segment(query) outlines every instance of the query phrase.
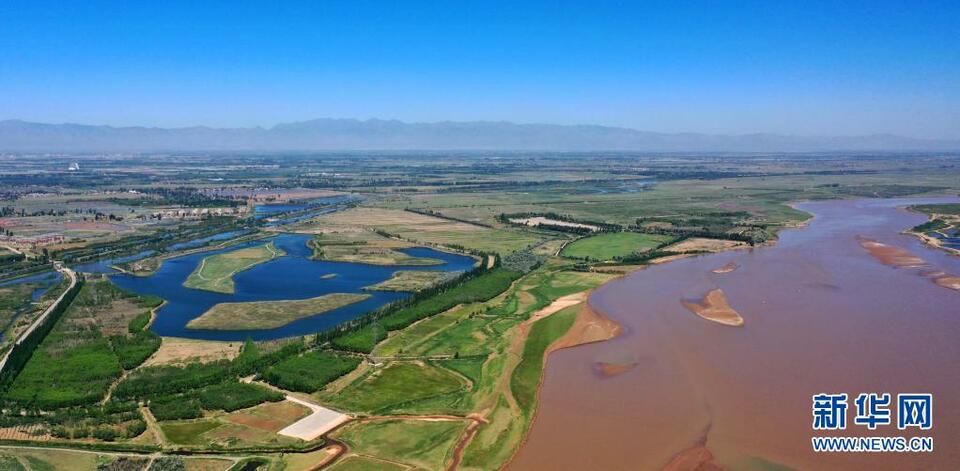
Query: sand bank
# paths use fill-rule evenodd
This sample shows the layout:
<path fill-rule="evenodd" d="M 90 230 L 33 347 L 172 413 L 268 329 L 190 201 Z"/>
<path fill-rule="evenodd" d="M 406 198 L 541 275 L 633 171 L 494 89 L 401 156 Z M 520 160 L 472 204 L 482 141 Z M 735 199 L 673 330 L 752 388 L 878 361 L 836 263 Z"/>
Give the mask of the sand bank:
<path fill-rule="evenodd" d="M 580 292 L 558 298 L 549 305 L 541 309 L 535 313 L 527 320 L 527 324 L 530 324 L 566 308 L 580 303 L 586 300 L 587 292 Z"/>
<path fill-rule="evenodd" d="M 604 341 L 615 337 L 621 333 L 622 327 L 616 322 L 591 307 L 589 303 L 585 303 L 573 324 L 566 334 L 548 348 L 547 353 L 563 348 L 567 348 L 588 343 Z M 586 298 L 587 293 L 580 293 Z"/>
<path fill-rule="evenodd" d="M 620 363 L 599 361 L 595 363 L 595 369 L 601 377 L 614 377 L 628 372 L 637 366 L 637 362 L 630 362 Z"/>
<path fill-rule="evenodd" d="M 942 287 L 955 290 L 960 290 L 960 276 L 933 269 L 925 260 L 906 250 L 901 248 L 887 245 L 871 239 L 860 236 L 857 241 L 875 258 L 885 265 L 892 266 L 897 268 L 920 269 L 919 274 Z"/>
<path fill-rule="evenodd" d="M 882 263 L 891 266 L 903 268 L 917 268 L 926 266 L 926 262 L 921 258 L 904 249 L 897 247 L 884 244 L 878 241 L 858 235 L 857 239 L 861 246 Z"/>
<path fill-rule="evenodd" d="M 736 270 L 740 266 L 736 263 L 732 261 L 722 266 L 711 270 L 712 273 L 717 274 L 723 274 L 730 273 Z"/>
<path fill-rule="evenodd" d="M 699 302 L 681 300 L 682 305 L 692 312 L 705 319 L 729 326 L 742 326 L 744 322 L 743 318 L 733 309 L 731 308 L 723 291 L 719 289 L 713 289 Z"/>
<path fill-rule="evenodd" d="M 721 471 L 724 469 L 717 465 L 713 460 L 714 458 L 712 454 L 706 447 L 701 445 L 685 450 L 674 457 L 663 469 L 663 471 Z"/>
<path fill-rule="evenodd" d="M 952 275 L 942 272 L 938 272 L 932 276 L 927 276 L 930 278 L 938 285 L 946 288 L 956 290 L 960 290 L 960 276 L 956 276 Z"/>
<path fill-rule="evenodd" d="M 693 237 L 666 247 L 665 250 L 677 252 L 718 252 L 748 246 L 745 242 L 720 239 L 710 239 Z"/>

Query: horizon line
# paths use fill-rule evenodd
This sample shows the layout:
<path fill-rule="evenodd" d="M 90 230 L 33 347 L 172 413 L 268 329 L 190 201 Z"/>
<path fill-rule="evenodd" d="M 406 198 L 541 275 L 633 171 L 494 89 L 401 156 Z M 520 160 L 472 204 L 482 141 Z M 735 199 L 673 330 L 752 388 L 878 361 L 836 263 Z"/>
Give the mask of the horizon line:
<path fill-rule="evenodd" d="M 656 131 L 625 126 L 587 123 L 566 124 L 543 122 L 519 122 L 502 119 L 498 120 L 458 120 L 448 119 L 432 121 L 407 121 L 402 119 L 373 117 L 367 118 L 350 118 L 318 117 L 299 120 L 277 122 L 271 125 L 229 126 L 220 126 L 204 124 L 169 126 L 131 124 L 124 125 L 67 121 L 54 122 L 50 121 L 36 121 L 19 118 L 8 118 L 0 119 L 0 124 L 14 122 L 20 123 L 53 126 L 77 126 L 104 127 L 116 129 L 130 128 L 134 129 L 175 130 L 201 129 L 222 130 L 273 130 L 280 126 L 321 121 L 349 121 L 361 123 L 380 122 L 410 125 L 463 124 L 503 124 L 519 126 L 542 126 L 600 128 L 623 130 L 644 133 L 676 136 L 681 135 L 694 135 L 714 137 L 737 137 L 768 136 L 811 139 L 890 137 L 932 142 L 960 142 L 960 137 L 919 137 L 911 135 L 882 132 L 855 134 L 807 134 L 760 131 L 737 133 L 714 133 L 699 131 Z"/>

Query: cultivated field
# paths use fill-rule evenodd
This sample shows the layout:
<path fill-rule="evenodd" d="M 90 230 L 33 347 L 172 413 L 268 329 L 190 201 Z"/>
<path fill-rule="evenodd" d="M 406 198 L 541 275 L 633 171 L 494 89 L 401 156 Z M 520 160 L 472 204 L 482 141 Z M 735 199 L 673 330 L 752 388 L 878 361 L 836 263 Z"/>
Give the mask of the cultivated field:
<path fill-rule="evenodd" d="M 361 207 L 320 217 L 314 222 L 325 227 L 345 229 L 355 227 L 375 229 L 416 243 L 466 247 L 471 249 L 489 252 L 509 253 L 535 243 L 542 238 L 535 235 L 516 230 L 504 229 L 496 229 L 399 210 L 377 208 Z"/>
<path fill-rule="evenodd" d="M 622 232 L 618 233 L 606 233 L 577 240 L 565 246 L 560 254 L 567 257 L 601 261 L 610 260 L 635 253 L 647 251 L 674 240 L 672 236 L 635 233 L 629 232 Z"/>
<path fill-rule="evenodd" d="M 214 443 L 229 447 L 291 443 L 298 443 L 298 439 L 277 435 L 278 431 L 309 414 L 310 410 L 304 406 L 288 401 L 267 403 L 247 409 L 200 419 L 176 421 L 161 422 L 161 428 L 167 440 L 175 444 L 195 446 L 206 446 Z"/>
<path fill-rule="evenodd" d="M 427 470 L 442 469 L 451 457 L 453 446 L 469 424 L 468 420 L 411 420 L 396 419 L 359 422 L 338 429 L 333 437 L 348 444 L 351 453 L 360 457 L 373 456 L 403 466 Z"/>

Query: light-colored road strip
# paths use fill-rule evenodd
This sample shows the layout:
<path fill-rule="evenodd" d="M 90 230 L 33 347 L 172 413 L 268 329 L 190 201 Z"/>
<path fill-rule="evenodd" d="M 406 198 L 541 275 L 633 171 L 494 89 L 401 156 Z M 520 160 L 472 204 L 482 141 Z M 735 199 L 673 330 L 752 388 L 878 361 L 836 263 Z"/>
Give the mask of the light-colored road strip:
<path fill-rule="evenodd" d="M 254 381 L 254 375 L 240 379 L 242 383 L 256 384 L 284 394 L 286 400 L 302 405 L 311 410 L 311 414 L 276 432 L 281 435 L 297 438 L 307 441 L 311 441 L 332 430 L 344 423 L 353 419 L 353 417 L 334 410 L 329 409 L 313 402 L 302 399 L 287 391 L 264 382 Z"/>
<path fill-rule="evenodd" d="M 62 302 L 65 297 L 75 286 L 77 282 L 77 276 L 74 271 L 58 262 L 54 262 L 54 268 L 69 278 L 70 283 L 67 289 L 63 291 L 57 299 L 39 316 L 34 321 L 19 337 L 11 348 L 7 350 L 0 362 L 0 373 L 5 367 L 10 355 L 14 350 L 17 345 L 19 345 L 33 333 L 46 319 L 51 312 Z"/>

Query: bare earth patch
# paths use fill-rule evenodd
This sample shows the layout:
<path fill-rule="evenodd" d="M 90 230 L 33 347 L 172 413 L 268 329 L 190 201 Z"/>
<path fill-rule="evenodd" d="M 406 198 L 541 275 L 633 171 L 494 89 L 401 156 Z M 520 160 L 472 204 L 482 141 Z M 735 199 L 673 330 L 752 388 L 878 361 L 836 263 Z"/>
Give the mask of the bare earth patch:
<path fill-rule="evenodd" d="M 584 224 L 558 220 L 546 218 L 542 216 L 523 218 L 516 218 L 509 221 L 534 227 L 544 224 L 554 226 L 577 228 L 583 228 L 594 232 L 599 230 L 599 228 L 595 226 Z"/>
<path fill-rule="evenodd" d="M 270 432 L 276 432 L 309 415 L 312 411 L 305 406 L 289 401 L 282 401 L 273 403 L 265 403 L 254 407 L 229 414 L 224 417 L 225 421 Z"/>
<path fill-rule="evenodd" d="M 188 339 L 169 337 L 164 337 L 158 351 L 145 362 L 142 366 L 171 365 L 182 365 L 194 362 L 206 363 L 223 359 L 232 359 L 239 355 L 243 342 L 225 342 Z"/>
<path fill-rule="evenodd" d="M 588 293 L 586 292 L 579 292 L 559 298 L 547 306 L 533 314 L 528 320 L 527 323 L 532 323 L 548 316 L 568 307 L 581 303 L 586 300 Z"/>
<path fill-rule="evenodd" d="M 691 238 L 666 247 L 664 250 L 679 252 L 692 252 L 696 251 L 717 252 L 727 250 L 734 248 L 748 246 L 745 242 L 717 239 L 695 238 Z"/>

